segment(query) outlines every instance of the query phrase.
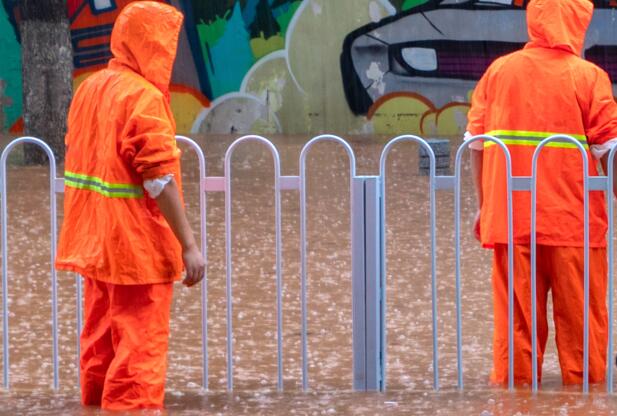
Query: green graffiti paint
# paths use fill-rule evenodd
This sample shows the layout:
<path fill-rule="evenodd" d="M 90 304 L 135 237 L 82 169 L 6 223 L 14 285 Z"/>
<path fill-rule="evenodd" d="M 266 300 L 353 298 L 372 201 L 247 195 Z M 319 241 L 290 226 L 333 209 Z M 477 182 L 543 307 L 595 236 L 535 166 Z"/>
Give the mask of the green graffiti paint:
<path fill-rule="evenodd" d="M 198 35 L 203 42 L 207 42 L 211 44 L 215 44 L 224 34 L 226 29 L 229 12 L 228 11 L 224 17 L 217 17 L 213 22 L 207 23 L 203 22 L 203 19 L 197 26 Z"/>
<path fill-rule="evenodd" d="M 15 32 L 9 21 L 5 8 L 0 5 L 0 57 L 2 57 L 2 65 L 0 65 L 0 132 L 4 131 L 13 125 L 21 115 L 22 109 L 22 92 L 21 48 L 15 37 Z"/>
<path fill-rule="evenodd" d="M 401 11 L 405 11 L 417 6 L 427 3 L 428 0 L 406 0 L 402 3 L 401 7 Z"/>
<path fill-rule="evenodd" d="M 280 27 L 280 32 L 283 37 L 286 35 L 288 26 L 292 19 L 295 13 L 301 4 L 301 1 L 295 1 L 294 3 L 290 4 L 287 10 L 275 18 Z"/>

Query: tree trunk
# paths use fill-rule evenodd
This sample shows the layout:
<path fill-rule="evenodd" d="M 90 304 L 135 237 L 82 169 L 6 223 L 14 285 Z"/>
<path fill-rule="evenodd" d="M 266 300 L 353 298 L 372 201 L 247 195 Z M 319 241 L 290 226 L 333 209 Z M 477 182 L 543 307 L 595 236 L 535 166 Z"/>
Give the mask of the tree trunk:
<path fill-rule="evenodd" d="M 23 90 L 23 116 L 26 135 L 37 137 L 49 144 L 58 160 L 62 160 L 64 156 L 64 136 L 66 132 L 66 117 L 72 94 L 72 84 L 73 62 L 69 23 L 66 14 L 65 0 L 21 0 L 20 5 L 21 18 L 20 29 L 22 52 Z M 24 152 L 26 164 L 44 164 L 48 157 L 35 146 L 27 145 Z"/>

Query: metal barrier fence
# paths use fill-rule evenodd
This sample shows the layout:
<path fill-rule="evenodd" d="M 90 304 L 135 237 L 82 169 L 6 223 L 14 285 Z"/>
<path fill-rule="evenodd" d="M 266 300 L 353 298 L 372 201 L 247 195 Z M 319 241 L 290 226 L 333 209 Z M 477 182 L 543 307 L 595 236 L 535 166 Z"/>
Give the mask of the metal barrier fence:
<path fill-rule="evenodd" d="M 277 344 L 277 388 L 283 390 L 283 349 L 281 191 L 299 191 L 300 205 L 301 317 L 302 373 L 302 390 L 309 389 L 308 356 L 307 289 L 307 212 L 306 201 L 307 179 L 306 174 L 307 156 L 315 144 L 332 141 L 344 148 L 349 160 L 350 186 L 352 281 L 353 386 L 355 390 L 367 391 L 386 390 L 386 277 L 387 273 L 386 232 L 386 202 L 387 162 L 390 151 L 399 143 L 410 142 L 420 145 L 429 156 L 429 224 L 430 228 L 433 377 L 433 390 L 440 390 L 437 323 L 436 226 L 436 191 L 454 191 L 455 207 L 455 281 L 457 376 L 458 388 L 463 390 L 463 365 L 461 297 L 461 178 L 462 156 L 471 143 L 482 140 L 494 142 L 504 153 L 506 173 L 508 229 L 513 230 L 513 191 L 531 191 L 532 378 L 532 392 L 538 392 L 536 308 L 536 222 L 538 158 L 546 144 L 557 141 L 573 143 L 580 151 L 583 164 L 584 204 L 584 276 L 583 393 L 589 392 L 589 191 L 603 191 L 608 194 L 608 306 L 607 392 L 613 393 L 613 293 L 614 289 L 613 222 L 613 163 L 617 146 L 608 154 L 608 176 L 588 176 L 588 152 L 575 138 L 556 134 L 540 142 L 535 151 L 532 163 L 532 175 L 528 177 L 513 176 L 510 152 L 505 144 L 495 137 L 484 135 L 474 137 L 464 142 L 456 152 L 454 176 L 436 176 L 435 155 L 428 142 L 417 136 L 405 135 L 394 138 L 386 145 L 381 153 L 378 176 L 360 176 L 356 174 L 356 159 L 351 146 L 341 138 L 333 135 L 321 135 L 310 140 L 300 152 L 299 176 L 282 176 L 278 151 L 271 142 L 261 136 L 249 135 L 238 139 L 226 150 L 223 177 L 207 177 L 205 156 L 198 144 L 186 137 L 177 136 L 177 141 L 186 145 L 195 152 L 199 163 L 201 253 L 207 259 L 206 218 L 208 192 L 225 192 L 226 315 L 227 333 L 227 390 L 233 390 L 232 261 L 231 251 L 232 221 L 231 159 L 235 150 L 245 142 L 255 142 L 265 146 L 271 153 L 274 165 Z M 56 254 L 57 222 L 56 194 L 64 192 L 64 179 L 57 176 L 55 159 L 49 146 L 38 138 L 22 137 L 7 145 L 0 156 L 1 242 L 2 263 L 3 387 L 9 389 L 9 362 L 8 261 L 7 228 L 8 224 L 6 166 L 8 156 L 17 145 L 27 143 L 39 146 L 48 156 L 50 163 L 51 267 L 53 388 L 59 389 L 58 329 L 57 314 L 57 281 L 54 259 Z M 513 236 L 511 230 L 508 236 L 508 388 L 514 390 L 513 281 Z M 202 387 L 208 389 L 207 274 L 201 284 Z M 77 335 L 82 330 L 81 278 L 77 275 Z"/>

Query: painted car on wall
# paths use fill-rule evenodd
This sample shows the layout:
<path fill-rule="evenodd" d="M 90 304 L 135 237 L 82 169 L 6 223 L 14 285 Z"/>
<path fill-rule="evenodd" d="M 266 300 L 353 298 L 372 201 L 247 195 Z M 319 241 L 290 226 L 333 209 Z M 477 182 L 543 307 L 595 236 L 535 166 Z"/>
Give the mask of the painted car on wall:
<path fill-rule="evenodd" d="M 467 102 L 467 96 L 486 69 L 495 58 L 521 48 L 527 41 L 525 11 L 526 1 L 518 0 L 431 0 L 426 3 L 391 17 L 361 27 L 346 36 L 341 57 L 341 68 L 345 93 L 350 108 L 356 115 L 367 114 L 372 106 L 383 97 L 399 92 L 413 91 L 427 98 L 439 107 L 451 102 Z M 613 22 L 617 15 L 617 3 L 612 0 L 594 0 L 595 12 L 587 35 L 584 54 L 586 58 L 605 69 L 613 80 L 617 80 L 617 31 Z"/>
<path fill-rule="evenodd" d="M 447 136 L 457 136 L 464 132 L 470 94 L 483 71 L 495 57 L 520 47 L 527 40 L 524 16 L 525 0 L 228 0 L 161 0 L 180 8 L 186 16 L 171 86 L 171 103 L 179 133 L 269 133 L 302 134 L 328 131 L 346 134 L 391 134 L 408 133 Z M 109 56 L 109 37 L 112 24 L 121 9 L 130 0 L 66 0 L 75 52 L 75 85 L 104 65 Z M 21 125 L 21 69 L 19 37 L 17 30 L 19 0 L 2 0 L 0 11 L 0 38 L 3 48 L 3 63 L 0 67 L 0 78 L 5 84 L 4 94 L 0 87 L 0 118 L 5 115 L 5 127 L 17 134 Z M 617 16 L 617 0 L 596 0 L 596 12 L 585 52 L 587 59 L 600 64 L 617 80 L 617 28 L 612 19 Z"/>

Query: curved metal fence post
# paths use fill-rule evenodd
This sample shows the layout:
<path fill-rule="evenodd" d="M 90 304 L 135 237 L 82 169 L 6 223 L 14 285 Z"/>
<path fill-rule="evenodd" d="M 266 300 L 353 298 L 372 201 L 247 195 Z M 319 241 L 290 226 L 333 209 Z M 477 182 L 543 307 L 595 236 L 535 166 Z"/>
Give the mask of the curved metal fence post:
<path fill-rule="evenodd" d="M 429 166 L 429 189 L 430 221 L 429 225 L 431 230 L 431 294 L 432 310 L 433 364 L 433 390 L 439 390 L 439 370 L 438 347 L 437 308 L 437 299 L 436 260 L 437 256 L 436 249 L 436 213 L 435 180 L 436 165 L 434 151 L 426 141 L 418 136 L 410 135 L 402 135 L 395 138 L 388 142 L 382 151 L 380 159 L 381 194 L 382 196 L 381 201 L 382 223 L 381 228 L 383 233 L 382 240 L 382 253 L 384 253 L 382 265 L 382 285 L 384 296 L 382 304 L 382 315 L 385 321 L 386 313 L 386 291 L 387 257 L 385 254 L 387 249 L 386 244 L 386 181 L 387 173 L 386 169 L 387 159 L 392 148 L 397 144 L 401 142 L 406 142 L 417 143 L 426 151 L 429 156 L 430 161 Z M 383 388 L 386 389 L 386 362 L 385 357 L 387 350 L 385 341 L 386 337 L 386 324 L 383 327 L 384 334 L 383 339 L 382 353 L 384 356 L 384 363 Z"/>
<path fill-rule="evenodd" d="M 614 160 L 617 147 L 613 147 L 608 156 L 607 168 L 608 184 L 607 197 L 608 231 L 608 325 L 607 375 L 607 393 L 613 393 L 614 389 L 613 385 L 614 373 L 613 369 L 614 343 L 614 258 L 613 249 L 614 251 L 614 197 L 613 193 L 614 181 Z"/>
<path fill-rule="evenodd" d="M 353 179 L 356 175 L 356 162 L 354 153 L 350 145 L 340 137 L 326 134 L 315 137 L 305 144 L 301 151 L 299 171 L 300 183 L 300 236 L 301 248 L 300 252 L 301 262 L 301 334 L 302 356 L 302 386 L 304 391 L 308 391 L 308 360 L 307 319 L 307 260 L 306 251 L 307 247 L 306 202 L 306 159 L 309 151 L 317 142 L 332 142 L 340 144 L 347 153 L 350 163 L 350 196 L 351 216 L 353 219 L 353 205 L 352 201 L 354 200 Z M 353 234 L 353 221 L 350 228 Z"/>
<path fill-rule="evenodd" d="M 513 370 L 514 354 L 513 347 L 513 278 L 513 218 L 512 195 L 513 186 L 511 156 L 507 146 L 500 140 L 490 135 L 477 135 L 465 141 L 456 152 L 455 171 L 455 276 L 457 334 L 457 371 L 458 387 L 461 391 L 464 386 L 463 381 L 462 340 L 461 284 L 460 248 L 461 198 L 461 165 L 462 155 L 465 149 L 474 142 L 482 140 L 493 142 L 500 147 L 506 160 L 507 211 L 508 219 L 508 331 L 508 385 L 510 390 L 514 390 Z"/>
<path fill-rule="evenodd" d="M 82 328 L 82 320 L 83 322 L 82 313 L 82 301 L 83 297 L 82 292 L 82 278 L 78 273 L 76 276 L 76 335 L 77 369 L 77 386 L 80 391 L 81 389 L 81 377 L 80 370 L 81 360 L 80 362 L 81 354 L 81 346 L 80 339 Z"/>
<path fill-rule="evenodd" d="M 532 321 L 532 390 L 535 394 L 538 390 L 537 335 L 537 304 L 537 295 L 536 291 L 537 280 L 536 276 L 537 272 L 536 262 L 537 256 L 536 226 L 537 190 L 537 160 L 542 149 L 551 142 L 572 142 L 581 153 L 583 164 L 584 222 L 584 300 L 583 313 L 584 317 L 583 342 L 583 391 L 586 395 L 589 391 L 589 182 L 588 155 L 582 144 L 572 137 L 565 135 L 553 135 L 541 141 L 535 151 L 532 160 L 531 239 L 531 263 Z"/>
<path fill-rule="evenodd" d="M 204 187 L 206 176 L 206 161 L 204 153 L 198 144 L 188 137 L 177 135 L 175 140 L 190 147 L 195 153 L 198 159 L 200 176 L 199 179 L 199 196 L 200 218 L 200 233 L 201 253 L 207 264 L 207 201 Z M 201 329 L 202 355 L 202 388 L 208 390 L 208 336 L 208 285 L 207 266 L 204 270 L 204 277 L 201 283 L 201 307 L 202 325 Z"/>
<path fill-rule="evenodd" d="M 7 225 L 8 221 L 7 198 L 6 164 L 8 156 L 16 145 L 26 143 L 39 146 L 48 156 L 50 167 L 50 211 L 51 245 L 52 311 L 52 348 L 53 370 L 53 389 L 58 391 L 59 385 L 58 333 L 57 312 L 57 279 L 55 265 L 57 231 L 55 181 L 56 177 L 56 161 L 52 150 L 47 144 L 38 138 L 30 137 L 22 137 L 14 140 L 6 146 L 0 157 L 1 212 L 2 242 L 2 277 L 3 299 L 3 378 L 5 390 L 9 388 L 9 346 L 8 341 L 9 337 L 8 312 L 8 270 Z"/>
<path fill-rule="evenodd" d="M 274 145 L 264 137 L 253 135 L 246 135 L 233 142 L 226 152 L 224 173 L 225 181 L 225 219 L 226 241 L 226 285 L 227 307 L 227 387 L 229 391 L 233 390 L 233 339 L 232 316 L 232 279 L 231 230 L 231 158 L 235 149 L 242 143 L 251 141 L 263 144 L 268 148 L 273 158 L 275 174 L 275 238 L 276 260 L 276 287 L 277 317 L 277 364 L 278 368 L 277 387 L 278 391 L 283 391 L 283 356 L 282 343 L 283 339 L 282 328 L 283 324 L 282 315 L 282 278 L 281 274 L 282 244 L 281 232 L 280 163 L 279 153 Z"/>
<path fill-rule="evenodd" d="M 1 193 L 0 198 L 2 217 L 1 223 L 2 253 L 2 279 L 3 331 L 3 387 L 8 390 L 9 388 L 9 329 L 8 320 L 9 316 L 8 309 L 8 284 L 7 271 L 8 267 L 7 242 L 7 211 L 6 192 L 7 188 L 6 183 L 6 174 L 5 163 L 2 163 L 3 169 L 0 175 L 0 179 Z"/>

